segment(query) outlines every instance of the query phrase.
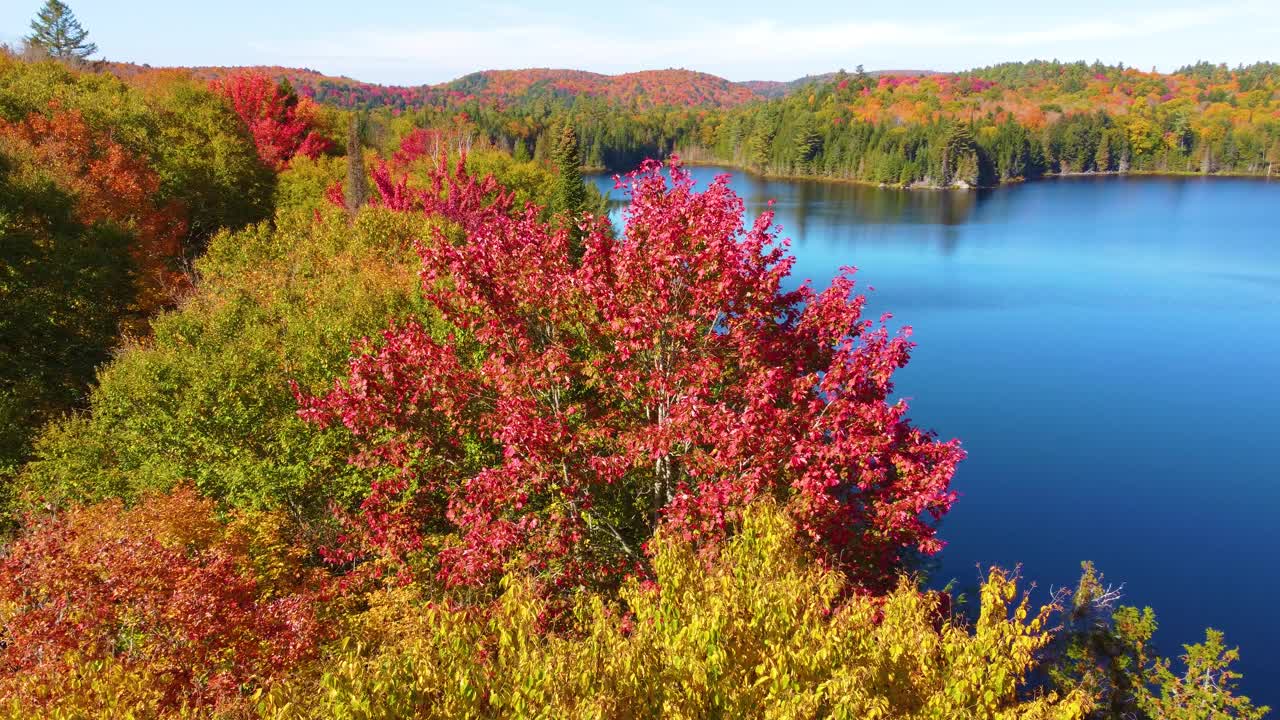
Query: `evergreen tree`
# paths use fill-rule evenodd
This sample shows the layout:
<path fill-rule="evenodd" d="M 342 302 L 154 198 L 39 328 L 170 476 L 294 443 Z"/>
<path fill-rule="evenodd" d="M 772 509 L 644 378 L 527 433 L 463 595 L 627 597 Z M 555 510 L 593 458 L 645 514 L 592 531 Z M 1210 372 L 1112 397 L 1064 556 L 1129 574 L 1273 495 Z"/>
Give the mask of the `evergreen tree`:
<path fill-rule="evenodd" d="M 517 162 L 526 162 L 530 160 L 530 157 L 527 145 L 523 138 L 516 138 L 513 142 L 513 147 L 512 151 L 513 159 Z"/>
<path fill-rule="evenodd" d="M 818 132 L 812 116 L 804 116 L 797 125 L 794 136 L 794 152 L 799 164 L 798 170 L 806 170 L 819 152 L 822 144 L 822 137 Z"/>
<path fill-rule="evenodd" d="M 580 170 L 580 149 L 575 129 L 571 123 L 565 122 L 561 129 L 552 152 L 552 159 L 558 173 L 555 197 L 555 210 L 565 213 L 573 219 L 587 209 L 587 193 Z"/>
<path fill-rule="evenodd" d="M 749 164 L 758 169 L 764 169 L 768 165 L 772 148 L 772 144 L 775 133 L 773 125 L 770 118 L 765 118 L 759 124 L 747 141 L 747 150 Z"/>
<path fill-rule="evenodd" d="M 533 148 L 532 159 L 536 161 L 542 161 L 547 159 L 547 141 L 548 131 L 538 132 Z"/>
<path fill-rule="evenodd" d="M 598 134 L 590 144 L 590 149 L 588 161 L 589 166 L 593 169 L 599 169 L 605 167 L 603 156 L 602 146 Z"/>
<path fill-rule="evenodd" d="M 955 124 L 946 134 L 941 150 L 940 179 L 938 183 L 940 186 L 961 185 L 972 187 L 979 185 L 979 165 L 975 140 L 971 128 L 965 124 Z"/>
<path fill-rule="evenodd" d="M 1108 172 L 1111 168 L 1113 155 L 1110 140 L 1110 134 L 1104 130 L 1100 135 L 1098 148 L 1095 154 L 1094 163 L 1096 171 L 1101 172 Z"/>
<path fill-rule="evenodd" d="M 360 135 L 359 120 L 358 116 L 354 112 L 350 118 L 348 131 L 346 155 L 347 161 L 347 179 L 345 191 L 346 208 L 353 218 L 361 206 L 365 203 L 368 196 L 368 189 L 363 157 L 363 149 Z"/>
<path fill-rule="evenodd" d="M 80 24 L 69 7 L 59 0 L 47 0 L 44 6 L 37 14 L 31 23 L 32 34 L 25 38 L 28 44 L 45 52 L 52 58 L 63 61 L 78 61 L 86 59 L 98 51 L 96 44 L 87 41 L 88 33 Z"/>

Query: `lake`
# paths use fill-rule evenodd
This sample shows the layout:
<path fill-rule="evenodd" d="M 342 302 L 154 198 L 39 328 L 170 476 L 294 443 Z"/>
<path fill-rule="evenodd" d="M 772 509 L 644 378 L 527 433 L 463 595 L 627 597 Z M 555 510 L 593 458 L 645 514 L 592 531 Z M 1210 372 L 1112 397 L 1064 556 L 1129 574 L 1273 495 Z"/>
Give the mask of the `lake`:
<path fill-rule="evenodd" d="M 700 184 L 726 171 L 753 216 L 775 199 L 776 219 L 796 256 L 795 279 L 810 278 L 821 288 L 841 265 L 855 265 L 873 317 L 887 310 L 914 329 L 915 350 L 911 364 L 898 374 L 897 393 L 910 399 L 915 424 L 961 439 L 968 454 L 954 481 L 961 497 L 941 526 L 947 544 L 934 582 L 975 586 L 981 565 L 1023 566 L 1023 575 L 1045 589 L 1075 584 L 1081 560 L 1094 560 L 1108 582 L 1124 584 L 1124 602 L 1157 610 L 1159 649 L 1174 655 L 1182 643 L 1201 642 L 1205 625 L 1224 630 L 1228 644 L 1241 646 L 1244 690 L 1259 704 L 1280 705 L 1280 628 L 1275 607 L 1280 587 L 1280 334 L 1280 181 L 1215 178 L 1065 178 L 981 191 L 905 191 L 820 181 L 767 180 L 719 168 L 692 168 Z M 601 191 L 612 191 L 612 177 L 595 176 Z"/>

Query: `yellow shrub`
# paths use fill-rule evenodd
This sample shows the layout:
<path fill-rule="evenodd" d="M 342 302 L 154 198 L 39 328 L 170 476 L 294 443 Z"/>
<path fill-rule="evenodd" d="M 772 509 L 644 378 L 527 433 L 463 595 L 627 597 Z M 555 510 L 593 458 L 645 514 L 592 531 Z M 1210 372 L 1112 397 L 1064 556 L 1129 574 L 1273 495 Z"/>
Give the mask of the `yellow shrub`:
<path fill-rule="evenodd" d="M 1018 601 L 1015 580 L 994 569 L 981 592 L 981 618 L 971 627 L 941 614 L 937 599 L 905 579 L 888 598 L 841 597 L 841 580 L 809 563 L 783 515 L 771 507 L 760 507 L 748 514 L 741 532 L 709 564 L 686 544 L 664 537 L 655 541 L 656 584 L 631 583 L 621 594 L 627 613 L 595 596 L 582 597 L 574 608 L 577 631 L 547 637 L 536 630 L 547 607 L 524 584 L 511 584 L 498 605 L 485 614 L 424 603 L 409 590 L 382 592 L 355 622 L 352 633 L 309 678 L 260 699 L 259 711 L 272 718 L 677 718 L 1082 718 L 1092 702 L 1078 691 L 1063 697 L 1031 691 L 1024 685 L 1036 652 L 1051 639 L 1045 625 L 1048 608 L 1032 613 L 1025 598 Z"/>

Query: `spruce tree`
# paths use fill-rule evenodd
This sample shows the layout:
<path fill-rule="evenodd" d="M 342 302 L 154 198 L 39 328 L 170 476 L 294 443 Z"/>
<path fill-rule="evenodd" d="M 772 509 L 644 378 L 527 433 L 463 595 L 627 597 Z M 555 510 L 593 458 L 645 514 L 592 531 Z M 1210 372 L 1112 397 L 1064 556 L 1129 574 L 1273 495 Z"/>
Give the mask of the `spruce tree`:
<path fill-rule="evenodd" d="M 1103 130 L 1100 134 L 1098 148 L 1095 154 L 1094 164 L 1096 172 L 1109 172 L 1111 168 L 1113 152 L 1111 146 L 1111 140 L 1109 131 Z"/>
<path fill-rule="evenodd" d="M 368 196 L 368 187 L 363 158 L 363 149 L 360 134 L 360 122 L 356 113 L 351 114 L 348 131 L 346 154 L 347 164 L 347 179 L 345 193 L 346 208 L 353 219 L 360 207 L 364 205 Z"/>
<path fill-rule="evenodd" d="M 967 124 L 956 123 L 945 135 L 941 150 L 939 186 L 948 186 L 962 184 L 972 187 L 977 186 L 979 179 L 979 167 L 976 144 L 971 128 Z"/>
<path fill-rule="evenodd" d="M 526 162 L 531 160 L 527 144 L 523 138 L 515 138 L 512 151 L 513 159 L 517 162 Z"/>
<path fill-rule="evenodd" d="M 87 41 L 88 32 L 84 30 L 69 7 L 59 0 L 47 0 L 44 6 L 37 14 L 31 23 L 32 34 L 25 38 L 28 44 L 43 51 L 53 58 L 62 61 L 83 61 L 98 51 L 96 44 Z"/>
<path fill-rule="evenodd" d="M 587 193 L 580 170 L 581 160 L 578 139 L 572 124 L 566 122 L 561 128 L 552 153 L 552 159 L 558 173 L 555 197 L 556 205 L 554 209 L 565 213 L 571 218 L 575 218 L 585 210 L 588 202 Z"/>

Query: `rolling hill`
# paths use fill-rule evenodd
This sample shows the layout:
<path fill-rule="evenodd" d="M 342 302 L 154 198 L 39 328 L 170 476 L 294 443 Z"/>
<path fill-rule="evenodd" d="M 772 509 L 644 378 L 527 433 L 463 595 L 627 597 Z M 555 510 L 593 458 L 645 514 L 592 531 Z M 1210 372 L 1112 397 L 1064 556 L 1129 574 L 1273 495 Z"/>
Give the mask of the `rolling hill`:
<path fill-rule="evenodd" d="M 515 70 L 489 70 L 472 73 L 452 81 L 433 85 L 399 86 L 368 83 L 341 76 L 329 76 L 310 69 L 269 66 L 247 67 L 198 67 L 182 68 L 203 79 L 212 79 L 249 69 L 262 71 L 278 79 L 287 80 L 302 94 L 318 101 L 346 108 L 368 108 L 387 107 L 405 110 L 429 106 L 455 105 L 475 100 L 504 104 L 519 100 L 545 99 L 551 101 L 567 102 L 580 95 L 606 99 L 619 105 L 640 107 L 681 106 L 731 107 L 766 98 L 746 84 L 733 82 L 710 74 L 680 69 L 654 70 L 612 75 L 575 70 L 538 68 Z M 166 69 L 128 63 L 108 64 L 109 71 L 126 78 Z"/>

